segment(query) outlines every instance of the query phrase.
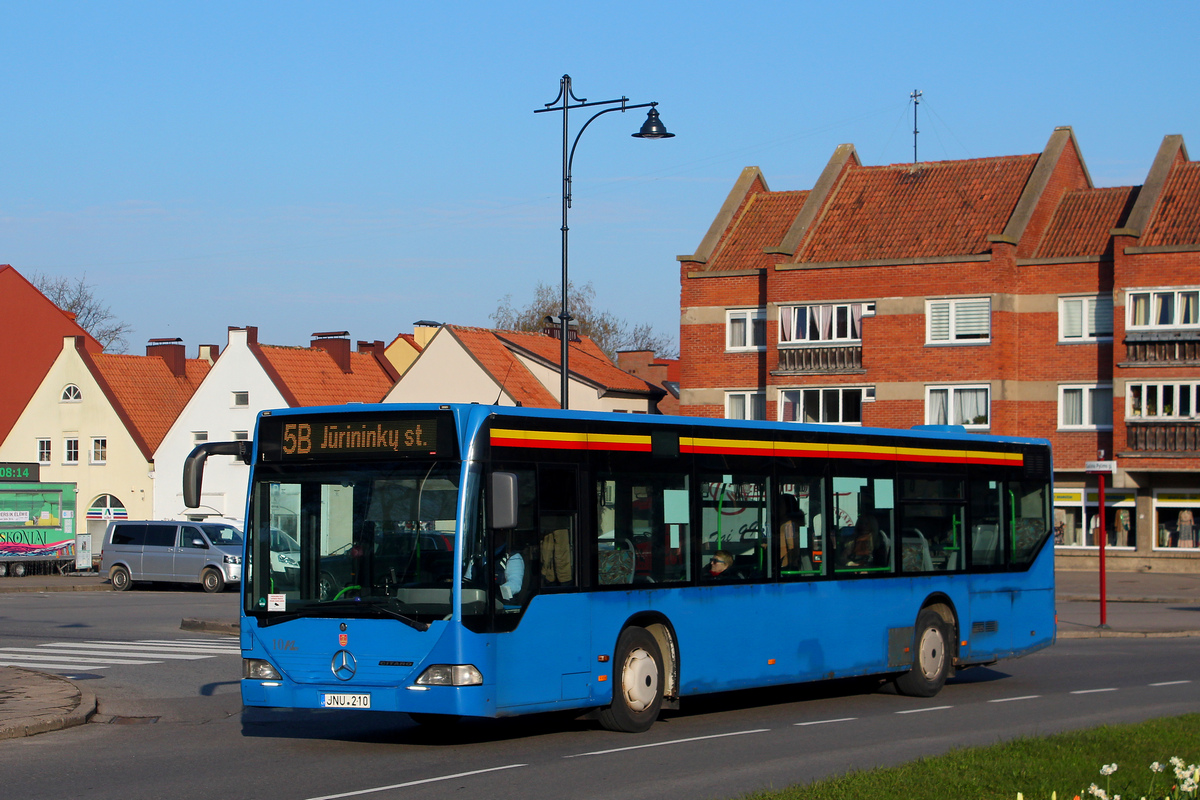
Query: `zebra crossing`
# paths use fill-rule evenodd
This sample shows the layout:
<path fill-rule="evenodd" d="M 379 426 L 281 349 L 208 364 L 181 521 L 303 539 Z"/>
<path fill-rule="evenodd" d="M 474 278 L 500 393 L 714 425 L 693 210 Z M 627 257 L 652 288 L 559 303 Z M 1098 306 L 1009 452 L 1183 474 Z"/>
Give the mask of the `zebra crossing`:
<path fill-rule="evenodd" d="M 67 675 L 91 672 L 113 666 L 132 666 L 160 664 L 172 661 L 193 661 L 227 655 L 240 656 L 238 636 L 197 639 L 146 639 L 134 641 L 102 640 L 47 643 L 30 647 L 0 647 L 0 666 L 14 666 Z"/>

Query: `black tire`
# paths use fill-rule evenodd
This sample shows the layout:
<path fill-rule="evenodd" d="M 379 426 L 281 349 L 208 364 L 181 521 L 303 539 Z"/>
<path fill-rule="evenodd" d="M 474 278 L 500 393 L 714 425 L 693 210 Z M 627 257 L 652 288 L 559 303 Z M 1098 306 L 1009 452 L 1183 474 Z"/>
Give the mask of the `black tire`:
<path fill-rule="evenodd" d="M 913 667 L 910 671 L 898 677 L 895 682 L 898 691 L 905 695 L 917 697 L 933 697 L 940 691 L 951 672 L 954 635 L 952 628 L 938 613 L 928 608 L 922 610 L 918 616 L 914 637 Z"/>
<path fill-rule="evenodd" d="M 224 591 L 225 587 L 225 581 L 224 577 L 220 571 L 214 568 L 206 568 L 201 575 L 201 583 L 205 592 L 210 593 L 220 593 Z"/>
<path fill-rule="evenodd" d="M 125 567 L 117 565 L 113 567 L 110 572 L 110 582 L 114 591 L 126 591 L 130 589 L 133 583 L 129 571 Z"/>
<path fill-rule="evenodd" d="M 338 585 L 335 579 L 327 573 L 322 572 L 319 577 L 318 590 L 318 599 L 323 602 L 333 599 L 338 590 Z"/>
<path fill-rule="evenodd" d="M 662 705 L 664 693 L 664 670 L 663 659 L 657 641 L 645 628 L 629 627 L 622 631 L 618 639 L 613 661 L 613 703 L 599 713 L 599 721 L 607 730 L 635 733 L 647 731 L 656 720 Z"/>

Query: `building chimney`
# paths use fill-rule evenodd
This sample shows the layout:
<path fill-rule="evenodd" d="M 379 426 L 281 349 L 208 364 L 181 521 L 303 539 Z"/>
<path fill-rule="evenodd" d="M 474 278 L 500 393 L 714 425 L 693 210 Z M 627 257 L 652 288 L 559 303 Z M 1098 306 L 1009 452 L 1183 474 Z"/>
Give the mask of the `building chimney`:
<path fill-rule="evenodd" d="M 420 320 L 413 323 L 414 327 L 414 338 L 419 347 L 423 349 L 444 324 L 430 320 Z"/>
<path fill-rule="evenodd" d="M 351 349 L 348 331 L 340 331 L 338 332 L 316 332 L 312 334 L 311 348 L 325 350 L 344 373 L 348 374 L 352 372 L 350 360 Z"/>
<path fill-rule="evenodd" d="M 399 372 L 386 356 L 386 350 L 385 343 L 379 339 L 372 342 L 362 341 L 357 341 L 357 348 L 359 353 L 369 354 L 373 356 L 390 379 L 394 382 L 399 380 L 400 374 Z"/>
<path fill-rule="evenodd" d="M 235 326 L 229 326 L 228 331 L 243 330 L 246 332 L 246 341 L 248 346 L 254 345 L 258 345 L 257 334 L 257 326 L 247 326 L 244 328 L 239 328 Z"/>
<path fill-rule="evenodd" d="M 219 356 L 220 352 L 219 345 L 211 344 L 200 344 L 198 350 L 198 358 L 207 361 L 210 365 L 214 363 Z"/>
<path fill-rule="evenodd" d="M 160 338 L 149 340 L 146 350 L 146 356 L 157 356 L 163 359 L 172 375 L 176 377 L 184 377 L 186 373 L 186 359 L 185 348 L 180 338 Z"/>

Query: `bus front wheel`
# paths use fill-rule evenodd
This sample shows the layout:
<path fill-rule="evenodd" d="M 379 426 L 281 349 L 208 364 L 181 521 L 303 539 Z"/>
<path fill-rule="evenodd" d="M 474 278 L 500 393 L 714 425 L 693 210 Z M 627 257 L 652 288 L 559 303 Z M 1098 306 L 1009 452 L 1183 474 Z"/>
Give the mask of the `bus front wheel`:
<path fill-rule="evenodd" d="M 933 697 L 941 690 L 950 672 L 952 647 L 951 626 L 934 610 L 926 607 L 918 615 L 914 639 L 915 650 L 912 669 L 895 680 L 896 687 L 902 694 L 918 697 Z"/>
<path fill-rule="evenodd" d="M 613 703 L 600 712 L 599 719 L 603 727 L 615 731 L 638 733 L 648 730 L 656 720 L 663 702 L 663 660 L 657 641 L 646 629 L 638 627 L 629 627 L 622 632 L 618 639 L 613 661 Z"/>

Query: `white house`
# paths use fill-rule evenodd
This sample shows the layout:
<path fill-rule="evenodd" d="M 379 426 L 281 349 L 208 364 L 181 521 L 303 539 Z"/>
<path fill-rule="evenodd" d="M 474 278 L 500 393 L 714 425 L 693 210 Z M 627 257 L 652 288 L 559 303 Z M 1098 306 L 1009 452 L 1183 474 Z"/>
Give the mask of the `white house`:
<path fill-rule="evenodd" d="M 452 402 L 551 408 L 559 408 L 561 340 L 547 333 L 510 332 L 446 324 L 431 338 L 388 395 L 385 402 Z M 657 413 L 656 403 L 666 392 L 617 368 L 591 339 L 584 336 L 570 341 L 568 398 L 571 409 L 636 413 Z"/>
<path fill-rule="evenodd" d="M 155 453 L 154 516 L 163 519 L 221 519 L 242 526 L 247 500 L 248 466 L 231 456 L 212 456 L 206 461 L 200 509 L 185 509 L 182 496 L 182 471 L 185 458 L 198 443 L 209 441 L 231 441 L 251 438 L 259 411 L 273 408 L 341 404 L 349 402 L 378 402 L 399 377 L 394 367 L 385 359 L 383 342 L 358 342 L 358 352 L 352 352 L 346 332 L 318 333 L 309 348 L 258 344 L 256 327 L 229 328 L 227 345 L 202 383 L 170 427 Z"/>

